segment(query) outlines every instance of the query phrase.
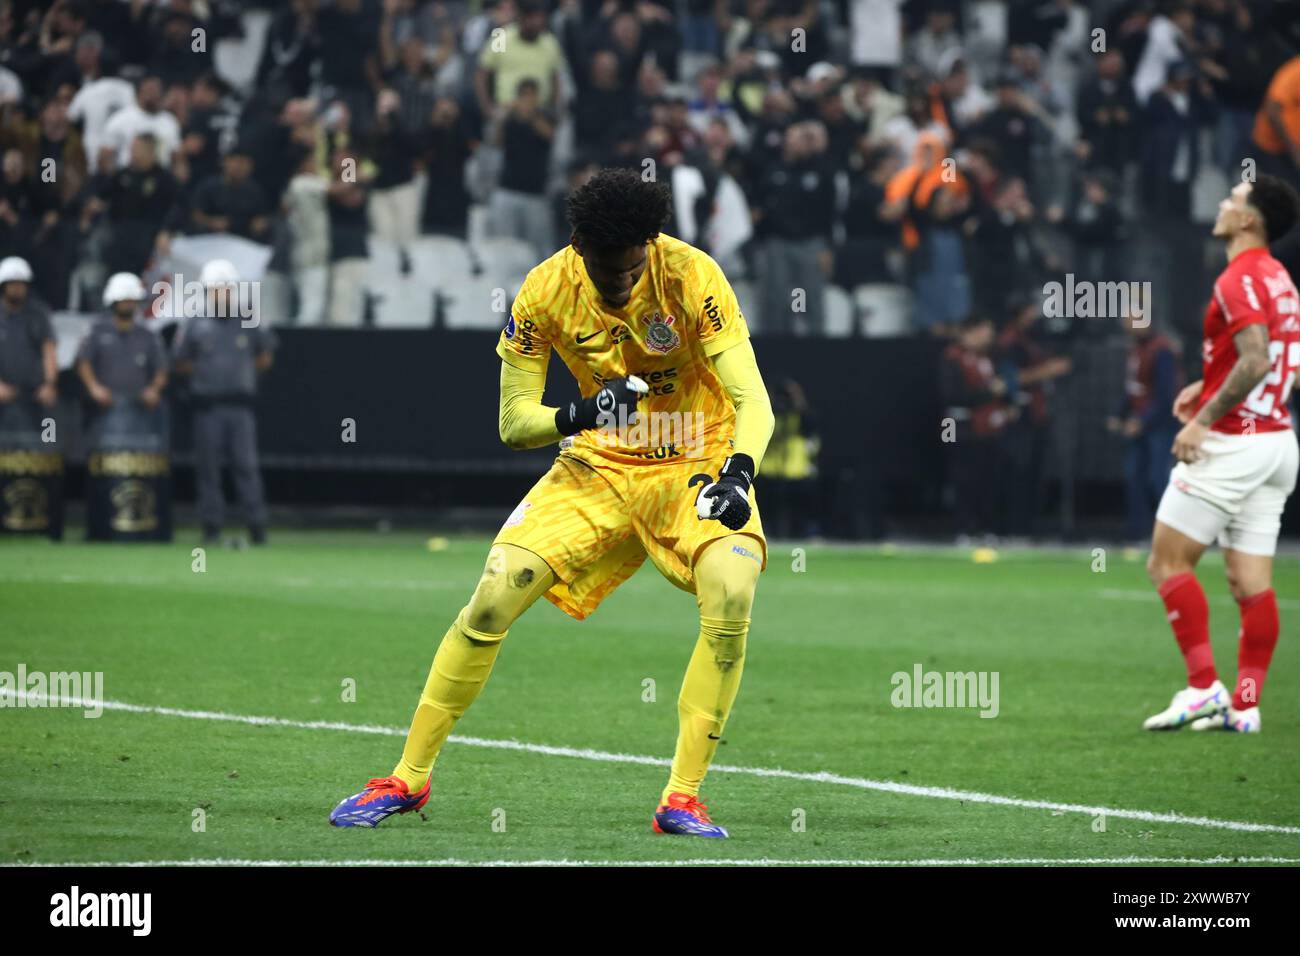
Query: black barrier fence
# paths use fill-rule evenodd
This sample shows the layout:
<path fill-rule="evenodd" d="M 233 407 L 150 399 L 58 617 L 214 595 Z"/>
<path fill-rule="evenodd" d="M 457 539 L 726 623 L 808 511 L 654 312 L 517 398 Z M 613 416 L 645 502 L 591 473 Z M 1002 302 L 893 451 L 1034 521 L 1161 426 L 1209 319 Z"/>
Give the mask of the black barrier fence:
<path fill-rule="evenodd" d="M 343 505 L 382 511 L 480 509 L 486 523 L 500 520 L 550 464 L 555 448 L 515 452 L 501 444 L 497 430 L 500 360 L 495 353 L 496 333 L 479 331 L 289 329 L 282 330 L 275 366 L 263 379 L 256 407 L 259 447 L 272 507 Z M 766 383 L 774 393 L 789 379 L 803 386 L 821 444 L 810 492 L 792 499 L 793 506 L 814 509 L 802 531 L 846 538 L 870 538 L 889 533 L 953 533 L 957 528 L 951 489 L 954 447 L 943 440 L 945 418 L 937 381 L 942 344 L 926 338 L 844 339 L 756 336 L 754 346 Z M 1122 339 L 1077 337 L 1052 344 L 1074 361 L 1072 374 L 1056 383 L 1047 429 L 1040 534 L 1070 536 L 1117 529 L 1123 510 L 1124 440 L 1106 431 L 1105 418 L 1116 413 L 1123 393 L 1126 346 Z M 129 460 L 159 506 L 159 528 L 170 523 L 168 488 L 160 472 L 166 447 L 113 448 L 161 457 L 92 457 L 93 432 L 66 397 L 59 412 L 73 480 L 75 494 L 84 476 L 89 494 L 107 467 L 120 468 Z M 172 391 L 170 409 L 178 499 L 192 501 L 190 420 L 192 407 L 182 389 Z M 573 379 L 557 359 L 552 359 L 545 400 L 555 405 L 575 394 Z M 133 509 L 142 495 L 118 492 Z M 1293 533 L 1300 522 L 1290 513 L 1283 527 Z M 77 388 L 65 375 L 65 395 Z"/>

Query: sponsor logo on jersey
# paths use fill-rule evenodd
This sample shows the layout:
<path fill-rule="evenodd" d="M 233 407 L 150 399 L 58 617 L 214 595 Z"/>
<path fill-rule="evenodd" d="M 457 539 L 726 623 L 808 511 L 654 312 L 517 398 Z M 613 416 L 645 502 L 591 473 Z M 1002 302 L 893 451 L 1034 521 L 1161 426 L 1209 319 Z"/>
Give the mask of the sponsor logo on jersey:
<path fill-rule="evenodd" d="M 635 453 L 635 457 L 648 460 L 659 460 L 680 457 L 683 453 L 676 444 L 669 444 L 667 445 L 661 445 L 657 448 L 651 451 Z"/>
<path fill-rule="evenodd" d="M 704 311 L 710 322 L 712 328 L 715 332 L 721 331 L 722 325 L 722 317 L 718 306 L 713 296 L 709 294 L 704 301 Z"/>
<path fill-rule="evenodd" d="M 675 321 L 675 317 L 671 315 L 663 316 L 660 312 L 656 312 L 652 315 L 643 316 L 641 320 L 646 326 L 645 346 L 651 351 L 661 354 L 667 354 L 680 346 L 681 342 L 680 336 L 672 327 Z"/>
<path fill-rule="evenodd" d="M 534 355 L 536 351 L 535 333 L 537 332 L 537 324 L 531 319 L 526 318 L 518 322 L 511 313 L 504 332 L 506 339 L 513 341 L 518 339 L 518 352 L 524 355 Z"/>
<path fill-rule="evenodd" d="M 678 367 L 672 367 L 667 369 L 654 371 L 635 371 L 628 373 L 641 379 L 649 386 L 651 395 L 666 395 L 675 392 L 676 388 L 678 371 Z M 602 388 L 611 380 L 597 372 L 593 372 L 593 379 L 596 385 Z"/>
<path fill-rule="evenodd" d="M 609 330 L 611 342 L 616 345 L 626 341 L 630 336 L 627 326 L 623 324 L 618 324 Z M 585 335 L 583 334 L 576 334 L 575 341 L 577 345 L 582 345 L 604 333 L 605 329 L 600 329 Z"/>

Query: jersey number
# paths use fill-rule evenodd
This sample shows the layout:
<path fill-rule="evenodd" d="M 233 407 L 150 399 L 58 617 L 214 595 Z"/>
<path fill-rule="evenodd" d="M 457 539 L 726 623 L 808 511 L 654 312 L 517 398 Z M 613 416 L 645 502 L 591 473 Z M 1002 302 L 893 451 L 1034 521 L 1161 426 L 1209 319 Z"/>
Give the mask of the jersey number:
<path fill-rule="evenodd" d="M 1245 408 L 1259 416 L 1266 417 L 1271 415 L 1276 405 L 1286 407 L 1300 364 L 1300 341 L 1285 342 L 1271 341 L 1269 345 L 1270 372 L 1252 391 L 1243 402 Z M 1275 389 L 1280 383 L 1281 389 Z"/>

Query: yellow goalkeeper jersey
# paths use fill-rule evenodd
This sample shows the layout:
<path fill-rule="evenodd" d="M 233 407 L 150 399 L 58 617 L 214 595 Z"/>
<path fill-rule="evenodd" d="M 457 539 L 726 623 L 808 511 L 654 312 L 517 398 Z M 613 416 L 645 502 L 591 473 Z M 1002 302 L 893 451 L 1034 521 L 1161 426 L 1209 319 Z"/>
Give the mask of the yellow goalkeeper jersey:
<path fill-rule="evenodd" d="M 609 380 L 635 375 L 647 382 L 651 392 L 638 403 L 638 421 L 580 432 L 573 440 L 573 446 L 626 462 L 671 461 L 700 454 L 732 438 L 736 411 L 712 364 L 711 357 L 748 338 L 749 331 L 735 295 L 720 267 L 709 255 L 676 238 L 662 234 L 647 244 L 647 264 L 626 306 L 616 308 L 605 303 L 588 276 L 582 260 L 570 244 L 529 272 L 496 347 L 499 357 L 518 368 L 545 373 L 553 349 L 575 377 L 583 397 L 593 395 Z"/>

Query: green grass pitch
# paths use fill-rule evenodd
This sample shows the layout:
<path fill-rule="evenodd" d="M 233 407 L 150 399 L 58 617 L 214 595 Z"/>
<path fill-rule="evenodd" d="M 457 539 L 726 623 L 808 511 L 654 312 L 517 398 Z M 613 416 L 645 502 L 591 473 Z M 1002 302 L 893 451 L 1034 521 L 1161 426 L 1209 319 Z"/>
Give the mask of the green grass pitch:
<path fill-rule="evenodd" d="M 472 590 L 487 552 L 486 538 L 455 538 L 433 551 L 422 534 L 282 533 L 263 551 L 208 550 L 204 572 L 193 571 L 190 534 L 165 547 L 0 541 L 0 672 L 102 671 L 105 700 L 139 707 L 204 712 L 205 716 L 108 709 L 96 720 L 70 708 L 0 708 L 0 863 L 180 860 L 638 861 L 1199 860 L 1300 860 L 1300 560 L 1279 559 L 1276 580 L 1284 629 L 1263 700 L 1263 734 L 1142 733 L 1141 719 L 1163 707 L 1184 678 L 1177 650 L 1137 556 L 1111 551 L 1100 573 L 1089 550 L 1004 552 L 991 564 L 957 551 L 808 546 L 801 571 L 791 544 L 773 544 L 756 600 L 743 685 L 717 760 L 704 791 L 713 815 L 733 833 L 726 841 L 655 836 L 649 823 L 667 768 L 603 755 L 669 758 L 676 737 L 676 692 L 697 633 L 694 601 L 646 566 L 584 623 L 541 601 L 515 624 L 486 690 L 442 753 L 425 813 L 394 818 L 378 830 L 335 830 L 325 820 L 335 802 L 392 767 L 438 640 Z M 986 720 L 974 709 L 894 708 L 892 674 L 926 670 L 997 673 L 999 715 Z M 1213 553 L 1202 566 L 1221 675 L 1235 677 L 1237 616 Z M 489 745 L 501 741 L 594 751 L 583 756 Z M 213 719 L 215 714 L 279 718 L 288 725 Z M 1054 805 L 991 803 L 987 795 Z M 1089 807 L 1135 812 L 1098 816 Z"/>

